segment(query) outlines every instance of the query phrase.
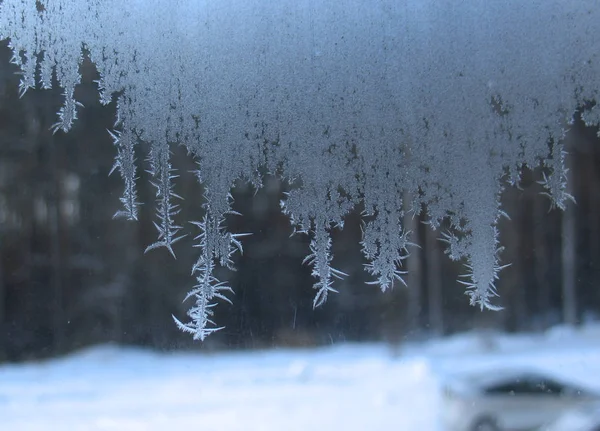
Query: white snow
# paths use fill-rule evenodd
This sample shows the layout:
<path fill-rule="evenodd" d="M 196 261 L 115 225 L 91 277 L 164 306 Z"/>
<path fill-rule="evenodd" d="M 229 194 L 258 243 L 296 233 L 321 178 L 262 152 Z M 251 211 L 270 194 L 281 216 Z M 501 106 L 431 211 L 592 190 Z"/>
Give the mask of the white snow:
<path fill-rule="evenodd" d="M 218 430 L 390 430 L 440 431 L 440 384 L 448 374 L 519 365 L 547 370 L 600 389 L 600 325 L 579 329 L 559 328 L 545 334 L 511 336 L 492 333 L 472 333 L 424 343 L 403 345 L 398 352 L 379 344 L 344 345 L 302 350 L 281 349 L 238 353 L 157 353 L 141 349 L 106 346 L 94 347 L 60 359 L 0 367 L 0 430 L 172 430 L 195 429 Z"/>

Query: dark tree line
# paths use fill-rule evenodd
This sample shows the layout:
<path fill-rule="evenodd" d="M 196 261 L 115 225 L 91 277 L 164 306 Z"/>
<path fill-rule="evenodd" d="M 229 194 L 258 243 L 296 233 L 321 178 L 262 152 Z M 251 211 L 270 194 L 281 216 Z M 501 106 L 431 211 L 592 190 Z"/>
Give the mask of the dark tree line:
<path fill-rule="evenodd" d="M 502 261 L 513 264 L 502 271 L 498 287 L 502 312 L 482 312 L 469 306 L 462 287 L 455 281 L 463 267 L 444 256 L 443 245 L 421 219 L 406 217 L 405 222 L 419 248 L 413 247 L 406 263 L 408 289 L 400 285 L 384 294 L 369 284 L 360 250 L 360 209 L 349 215 L 343 231 L 333 231 L 334 266 L 350 275 L 336 284 L 340 294 L 332 295 L 325 306 L 313 311 L 310 269 L 301 263 L 308 250 L 308 237 L 294 234 L 288 220 L 280 211 L 279 202 L 289 185 L 266 175 L 263 189 L 256 191 L 242 181 L 234 187 L 235 209 L 244 215 L 227 220 L 231 232 L 252 232 L 243 240 L 244 254 L 236 260 L 238 271 L 218 274 L 221 279 L 229 280 L 235 292 L 232 305 L 224 303 L 217 308 L 215 320 L 226 328 L 211 337 L 201 346 L 177 330 L 170 315 L 183 318 L 188 305 L 180 303 L 194 281 L 188 272 L 195 258 L 192 247 L 194 225 L 184 226 L 189 235 L 178 244 L 176 261 L 162 249 L 143 254 L 144 248 L 155 240 L 153 191 L 145 172 L 140 172 L 139 189 L 143 203 L 137 224 L 114 218 L 122 187 L 119 175 L 109 176 L 115 152 L 106 129 L 114 122 L 114 106 L 102 107 L 97 99 L 96 71 L 89 62 L 82 66 L 84 79 L 75 95 L 85 106 L 71 133 L 52 135 L 50 129 L 61 101 L 60 91 L 31 91 L 19 100 L 17 70 L 8 63 L 9 51 L 4 44 L 0 50 L 0 359 L 17 360 L 63 353 L 90 344 L 108 342 L 150 346 L 164 350 L 180 347 L 222 348 L 318 345 L 341 341 L 385 340 L 397 344 L 406 339 L 445 334 L 482 327 L 495 327 L 512 331 L 541 330 L 560 322 L 577 323 L 597 318 L 600 311 L 600 177 L 598 170 L 600 159 L 597 131 L 576 122 L 567 136 L 571 174 L 571 190 L 578 202 L 564 213 L 550 209 L 550 202 L 542 193 L 540 169 L 524 171 L 521 189 L 507 188 L 501 201 L 512 220 L 501 221 Z M 202 215 L 202 188 L 189 172 L 196 167 L 182 149 L 172 157 L 181 174 L 175 192 L 185 197 L 179 220 L 199 220 Z M 143 145 L 137 158 L 146 158 Z"/>

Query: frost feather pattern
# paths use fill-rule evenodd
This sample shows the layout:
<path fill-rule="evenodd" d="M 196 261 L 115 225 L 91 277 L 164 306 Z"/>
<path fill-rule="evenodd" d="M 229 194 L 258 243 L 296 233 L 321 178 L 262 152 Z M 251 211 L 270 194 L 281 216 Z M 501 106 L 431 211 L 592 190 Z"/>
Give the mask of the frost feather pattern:
<path fill-rule="evenodd" d="M 363 252 L 370 261 L 366 268 L 383 290 L 403 279 L 400 265 L 407 255 L 408 235 L 401 222 L 406 207 L 415 215 L 426 209 L 429 224 L 436 229 L 446 217 L 451 229 L 444 233 L 450 258 L 466 260 L 467 272 L 462 279 L 472 304 L 491 308 L 500 265 L 497 222 L 503 213 L 498 204 L 505 177 L 518 184 L 521 166 L 535 167 L 542 161 L 549 171 L 541 182 L 558 208 L 569 200 L 561 139 L 576 109 L 600 98 L 600 11 L 595 0 L 399 0 L 321 2 L 313 0 L 101 0 L 3 0 L 0 4 L 0 39 L 7 39 L 21 74 L 20 95 L 37 86 L 51 88 L 53 71 L 64 92 L 64 102 L 53 130 L 68 132 L 82 107 L 74 98 L 84 49 L 98 68 L 101 103 L 117 103 L 116 129 L 109 132 L 117 151 L 115 166 L 125 182 L 122 216 L 137 219 L 135 144 L 142 141 L 150 144 L 150 168 L 156 188 L 158 240 L 147 248 L 165 247 L 174 255 L 173 244 L 181 237 L 173 184 L 177 177 L 169 159 L 171 144 L 184 144 L 198 164 L 198 175 L 206 188 L 206 215 L 198 224 L 201 255 L 193 271 L 198 283 L 189 295 L 197 301 L 188 314 L 192 321 L 178 326 L 201 340 L 217 328 L 209 328 L 215 299 L 224 299 L 229 287 L 212 276 L 216 264 L 232 266 L 231 256 L 242 244 L 222 226 L 223 216 L 231 211 L 230 189 L 237 178 L 249 179 L 259 186 L 259 167 L 290 180 L 299 179 L 303 188 L 292 190 L 281 205 L 298 230 L 312 235 L 309 262 L 317 279 L 315 306 L 323 302 L 342 272 L 332 268 L 330 229 L 343 225 L 344 216 L 358 205 L 364 205 Z M 588 124 L 598 124 L 598 107 L 582 114 Z M 411 206 L 402 203 L 406 196 L 412 196 Z"/>

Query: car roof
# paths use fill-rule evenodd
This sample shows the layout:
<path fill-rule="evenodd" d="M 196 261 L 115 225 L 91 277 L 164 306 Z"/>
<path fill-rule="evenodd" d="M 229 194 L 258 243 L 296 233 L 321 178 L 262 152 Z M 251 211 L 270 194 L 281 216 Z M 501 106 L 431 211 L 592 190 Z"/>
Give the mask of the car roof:
<path fill-rule="evenodd" d="M 549 372 L 544 371 L 531 368 L 505 368 L 501 369 L 493 369 L 482 371 L 469 372 L 456 374 L 450 376 L 447 382 L 452 388 L 470 392 L 480 392 L 498 384 L 511 383 L 526 380 L 550 380 L 557 383 L 591 392 L 596 392 L 591 389 L 583 386 L 580 382 L 575 382 Z"/>

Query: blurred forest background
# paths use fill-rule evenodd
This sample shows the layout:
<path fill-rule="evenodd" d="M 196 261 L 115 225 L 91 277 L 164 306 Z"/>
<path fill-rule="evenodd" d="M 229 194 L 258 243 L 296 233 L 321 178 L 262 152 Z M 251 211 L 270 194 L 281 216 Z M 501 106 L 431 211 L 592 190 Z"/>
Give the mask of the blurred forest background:
<path fill-rule="evenodd" d="M 385 341 L 399 346 L 404 341 L 476 329 L 498 329 L 510 331 L 539 331 L 560 323 L 577 324 L 598 318 L 600 311 L 600 147 L 595 129 L 586 128 L 577 120 L 566 137 L 571 191 L 578 202 L 563 212 L 550 208 L 550 200 L 541 194 L 541 170 L 525 171 L 520 191 L 511 187 L 502 194 L 503 207 L 512 219 L 501 221 L 502 263 L 513 263 L 501 272 L 496 303 L 505 310 L 491 313 L 471 307 L 457 278 L 464 270 L 462 263 L 452 262 L 444 254 L 444 245 L 421 219 L 407 217 L 406 223 L 419 247 L 413 247 L 406 263 L 408 289 L 401 285 L 383 294 L 376 286 L 364 285 L 368 280 L 360 250 L 360 218 L 357 211 L 348 217 L 344 229 L 333 233 L 334 266 L 350 275 L 336 284 L 340 294 L 331 295 L 324 307 L 312 310 L 313 280 L 302 261 L 308 252 L 308 236 L 292 234 L 289 220 L 280 212 L 279 203 L 287 186 L 274 178 L 265 178 L 265 187 L 257 192 L 245 183 L 238 184 L 233 191 L 235 209 L 244 215 L 228 219 L 228 229 L 236 233 L 249 232 L 253 235 L 243 238 L 244 256 L 236 256 L 237 272 L 223 271 L 216 274 L 234 288 L 233 305 L 224 303 L 217 306 L 215 321 L 224 328 L 201 345 L 178 331 L 170 315 L 184 319 L 189 304 L 181 302 L 195 281 L 189 273 L 196 256 L 191 246 L 196 227 L 185 222 L 202 218 L 202 188 L 190 172 L 196 167 L 181 147 L 174 150 L 173 163 L 181 173 L 174 192 L 185 197 L 178 218 L 189 235 L 177 244 L 175 261 L 164 248 L 144 254 L 144 248 L 155 240 L 154 215 L 154 193 L 147 174 L 140 168 L 139 191 L 143 204 L 137 223 L 113 219 L 123 186 L 118 174 L 108 176 L 116 151 L 106 130 L 114 124 L 114 106 L 102 107 L 98 101 L 95 67 L 87 61 L 82 67 L 84 80 L 75 93 L 84 106 L 71 133 L 52 135 L 50 130 L 62 101 L 60 90 L 31 91 L 19 100 L 17 71 L 9 62 L 9 49 L 0 44 L 0 362 L 51 356 L 92 344 L 109 342 L 148 346 L 159 349 L 194 348 L 208 349 L 319 345 L 344 341 Z M 138 160 L 146 160 L 141 147 Z"/>

